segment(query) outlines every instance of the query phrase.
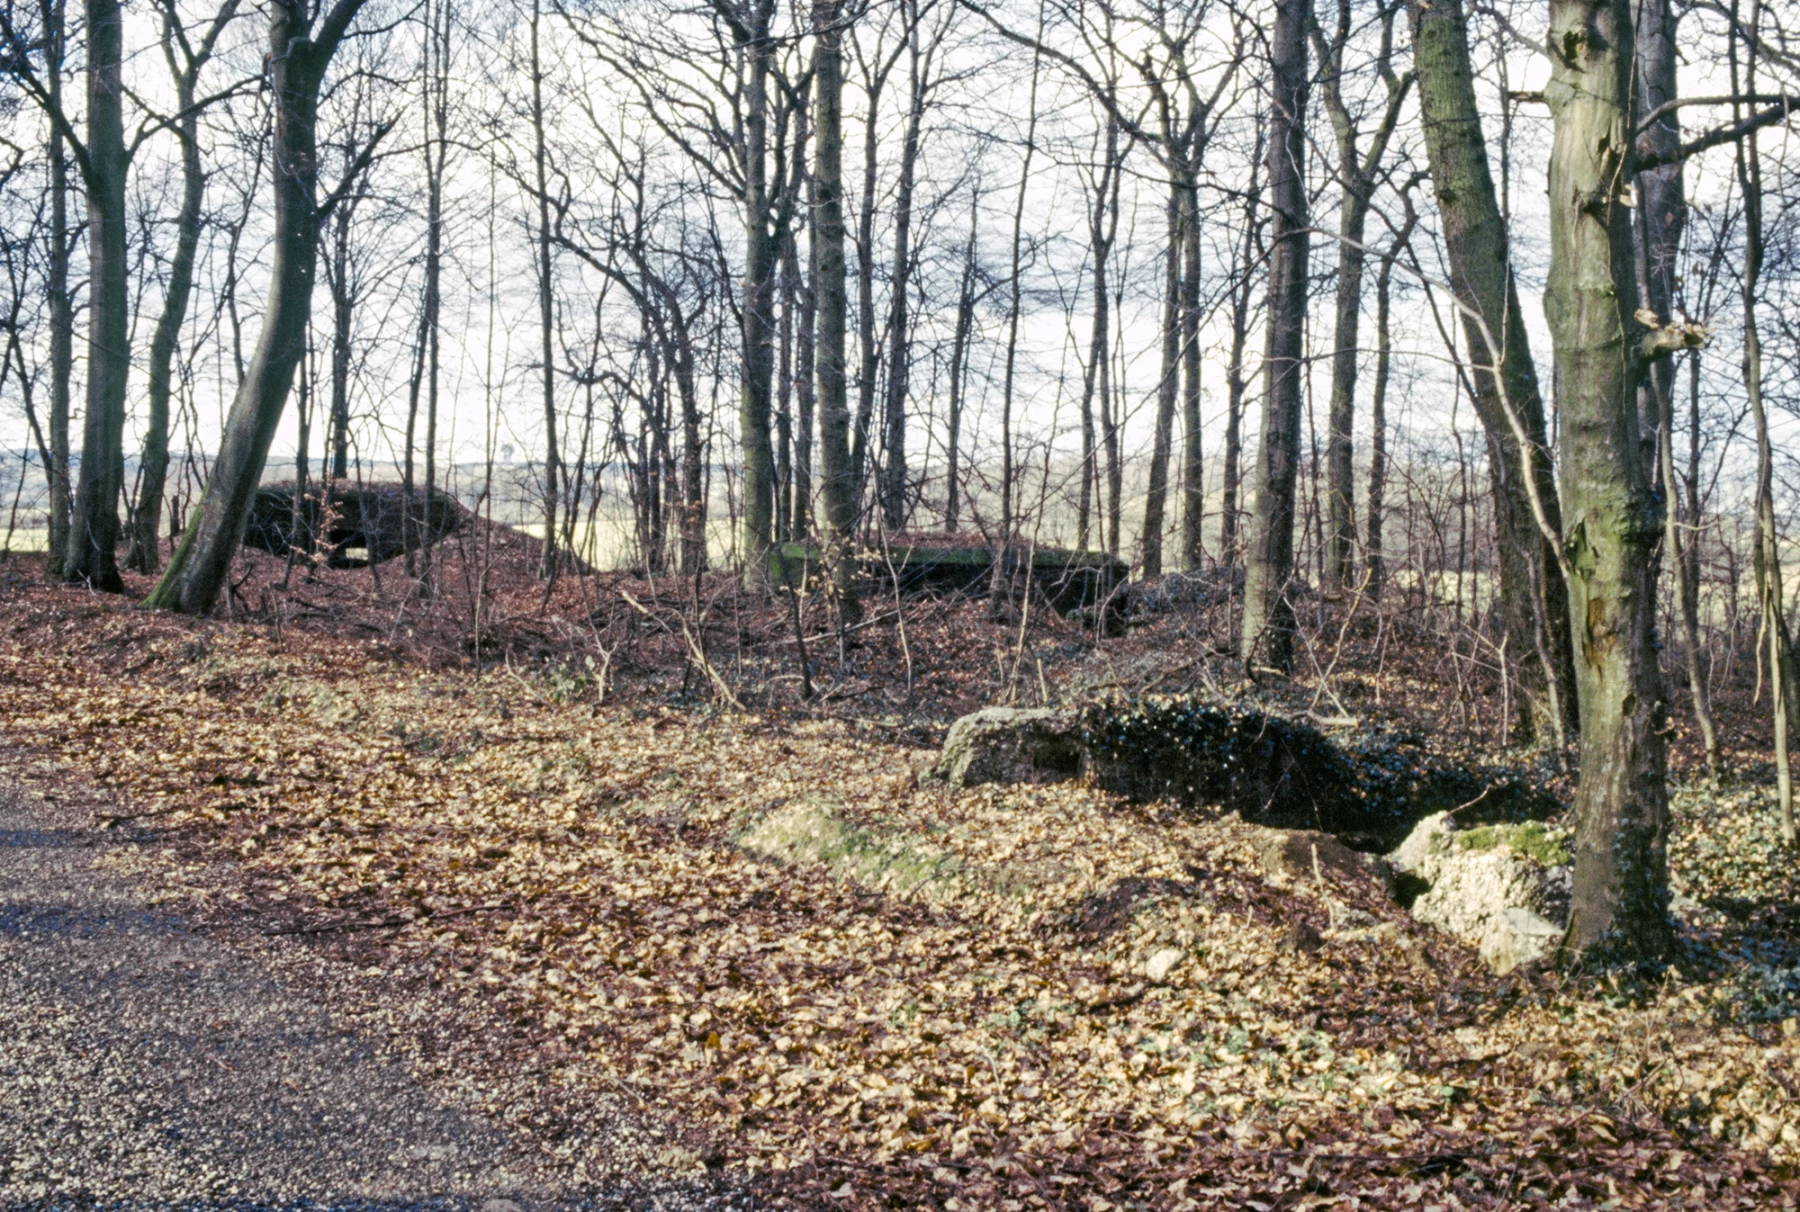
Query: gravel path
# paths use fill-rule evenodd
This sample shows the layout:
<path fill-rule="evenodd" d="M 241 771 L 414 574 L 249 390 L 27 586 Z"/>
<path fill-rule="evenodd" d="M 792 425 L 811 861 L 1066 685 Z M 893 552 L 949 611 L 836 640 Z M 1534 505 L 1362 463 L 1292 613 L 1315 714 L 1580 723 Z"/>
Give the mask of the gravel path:
<path fill-rule="evenodd" d="M 496 1118 L 456 1105 L 426 1087 L 367 1023 L 341 1013 L 326 991 L 330 981 L 307 981 L 304 967 L 272 963 L 258 946 L 151 907 L 140 882 L 94 860 L 134 841 L 92 827 L 90 815 L 0 789 L 0 1209 L 431 1209 L 446 1212 L 521 1212 L 564 1208 L 740 1206 L 707 1183 L 660 1182 L 636 1192 L 596 1191 L 539 1146 L 518 1139 Z"/>

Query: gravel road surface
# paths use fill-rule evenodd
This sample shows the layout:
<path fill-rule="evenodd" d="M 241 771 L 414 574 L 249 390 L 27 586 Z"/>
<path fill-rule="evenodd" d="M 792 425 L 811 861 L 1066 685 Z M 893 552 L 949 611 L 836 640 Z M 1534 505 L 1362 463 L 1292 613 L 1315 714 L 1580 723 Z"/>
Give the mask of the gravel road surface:
<path fill-rule="evenodd" d="M 306 966 L 272 963 L 266 946 L 152 907 L 144 881 L 96 859 L 137 845 L 130 833 L 97 829 L 90 813 L 0 788 L 0 1209 L 430 1209 L 445 1212 L 525 1212 L 569 1208 L 748 1207 L 713 1184 L 658 1180 L 637 1191 L 600 1190 L 536 1144 L 516 1138 L 505 1123 L 429 1090 L 365 1022 L 338 1012 L 324 982 L 306 980 Z"/>

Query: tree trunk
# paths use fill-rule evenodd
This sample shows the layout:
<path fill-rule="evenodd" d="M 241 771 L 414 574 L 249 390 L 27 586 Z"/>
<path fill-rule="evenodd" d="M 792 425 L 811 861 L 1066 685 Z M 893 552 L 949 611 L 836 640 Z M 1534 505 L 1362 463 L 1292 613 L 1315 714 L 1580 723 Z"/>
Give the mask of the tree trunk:
<path fill-rule="evenodd" d="M 858 397 L 852 443 L 852 456 L 856 485 L 856 500 L 859 513 L 871 461 L 870 443 L 873 424 L 881 352 L 876 329 L 874 290 L 874 230 L 879 159 L 878 121 L 887 72 L 880 69 L 868 84 L 863 145 L 863 158 L 857 236 L 857 319 L 859 350 L 857 382 Z"/>
<path fill-rule="evenodd" d="M 1564 946 L 1567 959 L 1593 953 L 1615 959 L 1656 960 L 1666 956 L 1673 942 L 1667 921 L 1664 711 L 1655 632 L 1654 556 L 1661 526 L 1640 437 L 1636 399 L 1639 327 L 1632 318 L 1636 293 L 1631 214 L 1624 190 L 1631 131 L 1632 24 L 1627 0 L 1550 0 L 1550 43 L 1565 52 L 1554 60 L 1547 95 L 1555 127 L 1549 174 L 1551 261 L 1544 303 L 1555 350 L 1566 559 L 1571 570 L 1570 619 L 1582 653 L 1576 665 L 1582 729 L 1579 783 L 1573 808 L 1577 838 L 1571 919 Z"/>
<path fill-rule="evenodd" d="M 1307 75 L 1306 29 L 1309 0 L 1278 0 L 1271 43 L 1272 71 L 1267 168 L 1272 209 L 1262 419 L 1255 502 L 1246 549 L 1246 577 L 1240 656 L 1248 669 L 1265 666 L 1287 674 L 1292 663 L 1294 618 L 1288 595 L 1293 569 L 1295 496 L 1305 364 L 1304 338 L 1309 238 L 1304 164 Z"/>
<path fill-rule="evenodd" d="M 212 473 L 174 557 L 145 604 L 195 615 L 209 614 L 225 584 L 305 343 L 318 246 L 316 115 L 319 91 L 326 66 L 364 0 L 339 0 L 313 31 L 303 0 L 274 0 L 270 7 L 270 71 L 273 100 L 274 216 L 269 298 L 259 339 L 229 412 Z"/>
<path fill-rule="evenodd" d="M 751 21 L 744 50 L 749 64 L 744 96 L 744 214 L 746 242 L 742 311 L 742 339 L 739 428 L 743 475 L 742 543 L 746 583 L 754 589 L 766 585 L 768 557 L 773 535 L 774 466 L 771 436 L 772 386 L 776 324 L 774 290 L 776 239 L 771 227 L 772 204 L 768 179 L 769 129 L 769 82 L 776 46 L 769 32 L 774 10 L 773 0 L 754 0 L 746 7 Z"/>
<path fill-rule="evenodd" d="M 971 204 L 970 225 L 959 289 L 956 321 L 953 333 L 949 369 L 947 431 L 947 475 L 945 526 L 947 532 L 956 533 L 960 520 L 961 434 L 968 355 L 972 337 L 977 299 L 976 291 L 978 212 L 979 199 L 977 194 Z"/>
<path fill-rule="evenodd" d="M 1164 289 L 1160 377 L 1142 535 L 1142 575 L 1146 578 L 1162 576 L 1162 552 L 1173 428 L 1179 385 L 1182 237 L 1182 205 L 1179 188 L 1172 183 L 1166 205 L 1167 242 L 1164 255 Z"/>
<path fill-rule="evenodd" d="M 1756 544 L 1753 563 L 1761 613 L 1761 633 L 1765 641 L 1771 702 L 1779 820 L 1783 841 L 1792 846 L 1796 836 L 1790 733 L 1795 673 L 1791 638 L 1784 603 L 1784 584 L 1780 559 L 1780 540 L 1773 501 L 1772 446 L 1763 391 L 1762 352 L 1757 310 L 1760 273 L 1764 263 L 1763 188 L 1759 150 L 1753 137 L 1738 141 L 1735 156 L 1736 177 L 1744 205 L 1745 248 L 1741 302 L 1744 330 L 1743 375 L 1757 439 Z M 1742 32 L 1734 29 L 1730 49 L 1730 73 L 1733 94 L 1739 93 L 1739 38 L 1746 46 L 1742 92 L 1755 93 L 1761 0 L 1751 0 L 1749 16 L 1742 21 Z M 1734 118 L 1741 117 L 1741 107 L 1734 105 Z"/>
<path fill-rule="evenodd" d="M 795 284 L 794 296 L 798 303 L 795 340 L 796 412 L 790 519 L 794 538 L 803 541 L 812 530 L 814 434 L 816 403 L 816 303 L 812 284 L 800 277 L 796 244 L 791 235 L 786 242 Z"/>
<path fill-rule="evenodd" d="M 1259 125 L 1244 208 L 1242 240 L 1233 272 L 1239 277 L 1230 294 L 1230 342 L 1227 370 L 1227 418 L 1223 456 L 1220 559 L 1229 565 L 1238 563 L 1239 551 L 1242 439 L 1242 423 L 1248 386 L 1245 363 L 1251 319 L 1251 299 L 1255 280 L 1253 270 L 1257 259 L 1261 184 L 1258 174 L 1264 151 L 1264 132 Z"/>
<path fill-rule="evenodd" d="M 169 410 L 172 364 L 185 319 L 200 232 L 205 179 L 198 143 L 198 114 L 193 112 L 194 79 L 192 71 L 183 74 L 178 89 L 183 176 L 183 197 L 176 221 L 177 243 L 171 260 L 163 308 L 150 344 L 147 383 L 147 425 L 141 464 L 141 484 L 133 515 L 126 565 L 138 573 L 153 573 L 161 563 L 158 548 L 162 507 L 169 459 Z"/>
<path fill-rule="evenodd" d="M 858 503 L 857 470 L 851 459 L 845 349 L 848 305 L 845 279 L 842 162 L 842 0 L 823 0 L 814 7 L 814 171 L 813 287 L 816 300 L 815 354 L 823 484 L 830 549 L 828 563 L 844 621 L 853 623 L 861 614 L 854 587 L 854 535 Z"/>
<path fill-rule="evenodd" d="M 158 547 L 169 456 L 169 409 L 172 362 L 178 346 L 192 288 L 206 178 L 198 141 L 199 113 L 194 104 L 199 72 L 210 58 L 215 41 L 236 12 L 236 0 L 228 0 L 217 13 L 197 49 L 192 48 L 170 11 L 164 14 L 162 36 L 165 56 L 173 67 L 179 43 L 186 62 L 176 73 L 177 131 L 181 146 L 183 194 L 176 220 L 177 243 L 169 267 L 163 307 L 149 349 L 146 434 L 141 462 L 141 483 L 132 518 L 126 566 L 141 573 L 153 573 L 161 563 Z"/>
<path fill-rule="evenodd" d="M 1093 287 L 1093 307 L 1089 354 L 1083 377 L 1081 405 L 1082 465 L 1078 507 L 1078 550 L 1089 550 L 1096 486 L 1100 480 L 1096 446 L 1095 401 L 1103 412 L 1108 408 L 1107 368 L 1110 355 L 1110 287 L 1108 279 L 1108 260 L 1116 229 L 1116 212 L 1108 208 L 1118 164 L 1119 127 L 1116 119 L 1109 118 L 1089 226 L 1091 268 Z M 1105 547 L 1105 528 L 1102 524 L 1102 543 Z"/>
<path fill-rule="evenodd" d="M 126 194 L 127 157 L 123 140 L 122 17 L 120 0 L 86 0 L 88 48 L 88 125 L 85 174 L 89 221 L 89 329 L 86 404 L 81 461 L 62 572 L 65 581 L 80 582 L 111 593 L 124 590 L 116 565 L 125 398 L 130 369 L 130 302 L 127 279 Z"/>
<path fill-rule="evenodd" d="M 559 513 L 558 493 L 560 469 L 560 453 L 555 392 L 554 318 L 554 284 L 549 211 L 547 155 L 540 34 L 542 0 L 533 0 L 530 28 L 531 107 L 537 220 L 536 244 L 537 296 L 539 316 L 541 405 L 545 421 L 544 528 L 539 574 L 546 581 L 554 576 L 557 567 L 556 530 Z"/>
<path fill-rule="evenodd" d="M 1562 524 L 1548 448 L 1542 403 L 1511 267 L 1506 232 L 1493 185 L 1476 102 L 1462 0 L 1409 0 L 1424 137 L 1455 294 L 1474 360 L 1474 405 L 1486 435 L 1495 505 L 1501 600 L 1508 652 L 1520 654 L 1520 735 L 1561 737 L 1576 731 L 1574 671 L 1568 620 L 1568 593 L 1533 507 L 1534 493 L 1553 534 Z M 1522 449 L 1514 424 L 1524 433 L 1530 450 Z"/>
<path fill-rule="evenodd" d="M 917 4 L 909 5 L 909 105 L 903 138 L 894 214 L 894 238 L 888 330 L 889 350 L 885 410 L 885 468 L 881 490 L 884 523 L 889 531 L 898 531 L 906 524 L 909 481 L 906 457 L 906 409 L 910 364 L 909 293 L 913 265 L 912 234 L 915 186 L 927 97 L 929 61 L 919 45 Z"/>
<path fill-rule="evenodd" d="M 351 218 L 354 204 L 346 199 L 332 219 L 332 258 L 328 275 L 332 304 L 332 336 L 329 456 L 329 478 L 341 480 L 348 476 L 349 381 L 352 356 L 352 330 L 355 300 L 348 275 L 351 269 L 349 253 Z"/>
<path fill-rule="evenodd" d="M 1182 409 L 1184 440 L 1182 487 L 1183 504 L 1182 567 L 1191 571 L 1200 567 L 1203 553 L 1202 528 L 1204 515 L 1203 458 L 1201 423 L 1201 377 L 1202 361 L 1199 335 L 1202 307 L 1201 237 L 1197 182 L 1191 172 L 1184 172 L 1179 183 L 1181 214 L 1182 275 L 1180 301 L 1180 326 L 1182 381 Z M 1198 158 L 1198 146 L 1191 146 L 1188 153 Z"/>
<path fill-rule="evenodd" d="M 49 362 L 48 451 L 49 571 L 60 576 L 69 536 L 72 497 L 70 473 L 70 426 L 73 355 L 73 301 L 70 294 L 69 274 L 72 240 L 69 225 L 68 147 L 60 127 L 54 126 L 49 140 L 50 222 L 46 268 L 49 316 Z M 66 33 L 65 0 L 45 0 L 42 8 L 45 27 L 45 86 L 52 106 L 61 109 Z"/>
<path fill-rule="evenodd" d="M 1394 262 L 1409 240 L 1418 219 L 1409 195 L 1406 200 L 1406 217 L 1378 271 L 1376 290 L 1376 364 L 1371 396 L 1371 433 L 1370 466 L 1366 506 L 1366 592 L 1371 601 L 1379 601 L 1384 589 L 1386 566 L 1383 541 L 1383 528 L 1388 458 L 1386 404 L 1391 368 L 1391 287 Z"/>
<path fill-rule="evenodd" d="M 424 75 L 428 98 L 425 137 L 425 161 L 427 193 L 427 231 L 423 315 L 426 337 L 426 405 L 424 446 L 425 502 L 431 502 L 436 486 L 436 450 L 441 372 L 441 285 L 443 250 L 443 198 L 448 149 L 448 100 L 450 57 L 450 8 L 448 0 L 440 0 L 436 8 L 426 7 L 427 70 Z M 433 542 L 426 541 L 420 552 L 420 593 L 430 593 Z"/>

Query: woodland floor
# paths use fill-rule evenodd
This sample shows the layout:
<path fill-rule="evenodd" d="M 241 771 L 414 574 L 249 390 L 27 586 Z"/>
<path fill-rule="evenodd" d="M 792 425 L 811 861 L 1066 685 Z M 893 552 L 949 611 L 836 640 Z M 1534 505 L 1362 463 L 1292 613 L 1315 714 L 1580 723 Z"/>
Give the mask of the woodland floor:
<path fill-rule="evenodd" d="M 119 600 L 48 585 L 32 561 L 0 566 L 0 778 L 147 835 L 126 872 L 174 911 L 297 939 L 347 970 L 436 992 L 471 1048 L 411 1053 L 417 1078 L 432 1089 L 498 1092 L 490 1109 L 552 1156 L 587 1147 L 572 1126 L 625 1105 L 674 1129 L 669 1171 L 747 1188 L 771 1208 L 1034 1208 L 1793 1207 L 1800 1196 L 1800 874 L 1775 837 L 1745 670 L 1728 671 L 1720 710 L 1737 780 L 1679 790 L 1672 862 L 1677 890 L 1695 901 L 1681 963 L 1649 985 L 1488 972 L 1467 947 L 1423 928 L 1368 886 L 1288 885 L 1263 873 L 1252 827 L 1160 806 L 1131 806 L 1083 785 L 921 789 L 915 777 L 951 717 L 987 703 L 1219 686 L 1225 610 L 1196 582 L 1168 581 L 1127 636 L 1106 640 L 1044 613 L 995 625 L 984 602 L 869 603 L 869 621 L 840 649 L 816 598 L 801 619 L 819 693 L 802 700 L 792 602 L 759 607 L 718 578 L 565 577 L 548 594 L 528 577 L 529 543 L 463 538 L 440 551 L 435 595 L 421 600 L 394 569 L 318 574 L 249 556 L 229 615 L 205 622 L 144 613 Z M 1328 722 L 1410 728 L 1446 754 L 1512 762 L 1562 793 L 1566 780 L 1538 757 L 1508 750 L 1503 695 L 1470 638 L 1398 600 L 1345 622 L 1325 606 L 1296 683 L 1257 692 Z M 785 861 L 755 838 L 809 812 L 835 831 L 826 861 Z M 1678 769 L 1692 776 L 1684 699 L 1674 703 Z M 1173 948 L 1184 958 L 1159 981 L 1146 978 L 1146 959 Z M 476 629 L 470 587 L 485 578 L 491 606 Z M 1341 928 L 1346 905 L 1374 927 Z"/>

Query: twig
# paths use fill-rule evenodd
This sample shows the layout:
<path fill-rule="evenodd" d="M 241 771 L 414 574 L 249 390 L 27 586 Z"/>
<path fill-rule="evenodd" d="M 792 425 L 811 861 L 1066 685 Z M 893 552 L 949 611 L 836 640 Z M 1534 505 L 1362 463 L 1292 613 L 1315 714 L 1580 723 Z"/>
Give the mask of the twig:
<path fill-rule="evenodd" d="M 681 631 L 694 660 L 713 683 L 722 698 L 738 711 L 744 711 L 743 706 L 725 680 L 709 660 L 684 618 L 679 618 Z M 621 588 L 620 596 L 642 615 L 655 621 L 661 621 L 652 611 L 629 592 Z"/>

